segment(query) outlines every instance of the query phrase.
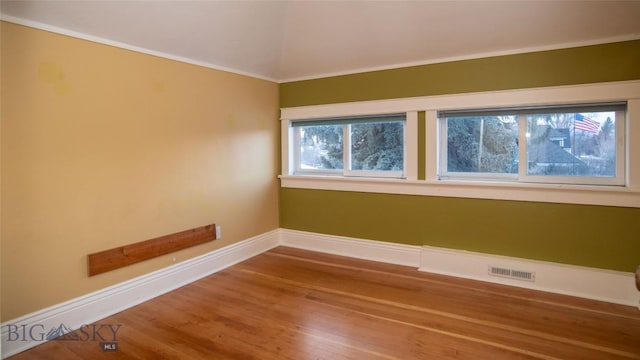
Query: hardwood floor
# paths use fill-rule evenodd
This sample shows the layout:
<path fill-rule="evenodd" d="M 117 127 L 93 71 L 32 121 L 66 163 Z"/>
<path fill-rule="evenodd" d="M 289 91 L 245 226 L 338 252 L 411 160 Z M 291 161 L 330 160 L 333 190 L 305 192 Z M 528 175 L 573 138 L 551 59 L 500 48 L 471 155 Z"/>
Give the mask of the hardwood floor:
<path fill-rule="evenodd" d="M 636 308 L 420 272 L 412 268 L 353 259 L 283 247 L 279 247 L 213 275 L 76 331 L 74 340 L 54 340 L 14 356 L 12 360 L 35 359 L 415 359 L 640 359 L 640 311 Z M 103 352 L 100 342 L 113 342 L 115 337 L 118 351 Z"/>

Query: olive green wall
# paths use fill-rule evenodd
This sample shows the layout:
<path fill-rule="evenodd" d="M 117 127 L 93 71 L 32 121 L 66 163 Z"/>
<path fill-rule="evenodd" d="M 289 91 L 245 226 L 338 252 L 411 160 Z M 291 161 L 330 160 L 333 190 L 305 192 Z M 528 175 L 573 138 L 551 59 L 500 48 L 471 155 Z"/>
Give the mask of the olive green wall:
<path fill-rule="evenodd" d="M 280 188 L 280 224 L 282 228 L 417 245 L 427 245 L 631 272 L 640 262 L 640 209 L 597 206 L 401 195 Z M 280 84 L 280 101 L 281 107 L 442 94 L 640 79 L 640 40 L 618 43 L 427 65 Z M 424 156 L 419 158 L 419 176 L 424 177 Z M 424 149 L 424 130 L 419 131 L 419 148 Z M 420 129 L 424 121 L 421 115 L 419 123 Z"/>
<path fill-rule="evenodd" d="M 280 224 L 282 228 L 415 245 L 427 245 L 486 253 L 632 272 L 640 262 L 640 209 L 628 208 L 473 199 L 315 190 L 283 188 L 280 194 L 281 217 Z"/>
<path fill-rule="evenodd" d="M 368 100 L 499 90 L 550 86 L 640 79 L 640 40 L 549 51 L 441 63 L 301 81 L 289 82 L 280 84 L 280 106 L 287 107 Z"/>

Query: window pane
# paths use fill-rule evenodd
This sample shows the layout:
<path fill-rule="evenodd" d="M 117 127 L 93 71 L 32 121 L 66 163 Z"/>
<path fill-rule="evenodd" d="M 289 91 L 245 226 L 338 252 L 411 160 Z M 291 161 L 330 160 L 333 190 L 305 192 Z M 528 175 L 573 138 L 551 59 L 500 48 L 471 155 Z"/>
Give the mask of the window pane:
<path fill-rule="evenodd" d="M 604 177 L 616 177 L 616 155 L 615 112 L 598 112 L 596 113 L 566 113 L 527 115 L 527 175 L 533 175 Z"/>
<path fill-rule="evenodd" d="M 403 171 L 403 122 L 397 121 L 393 122 L 360 123 L 351 125 L 351 170 L 392 171 Z"/>
<path fill-rule="evenodd" d="M 447 172 L 494 173 L 503 174 L 518 173 L 518 145 L 517 141 L 518 135 L 518 124 L 516 116 L 507 115 L 503 116 L 463 117 L 452 117 L 447 119 Z"/>
<path fill-rule="evenodd" d="M 302 126 L 299 128 L 300 144 L 300 161 L 299 168 L 302 170 L 315 169 L 343 169 L 343 125 L 318 125 L 314 126 Z"/>

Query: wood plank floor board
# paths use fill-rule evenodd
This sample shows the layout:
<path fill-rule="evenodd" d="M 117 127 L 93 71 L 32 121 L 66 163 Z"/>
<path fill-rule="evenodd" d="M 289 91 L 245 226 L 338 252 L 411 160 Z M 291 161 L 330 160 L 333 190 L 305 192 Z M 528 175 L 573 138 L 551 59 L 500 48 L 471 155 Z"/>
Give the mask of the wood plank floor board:
<path fill-rule="evenodd" d="M 286 252 L 275 249 L 270 255 L 294 259 L 303 259 L 308 262 L 315 262 L 323 264 L 332 264 L 332 266 L 341 266 L 363 272 L 376 273 L 387 276 L 390 271 L 396 277 L 404 277 L 421 281 L 444 284 L 448 288 L 460 287 L 479 292 L 485 292 L 503 295 L 513 298 L 519 298 L 538 303 L 549 303 L 560 307 L 575 308 L 597 312 L 601 312 L 611 316 L 639 319 L 640 315 L 636 308 L 626 306 L 622 308 L 616 304 L 575 297 L 571 297 L 571 302 L 567 301 L 568 296 L 539 291 L 532 291 L 525 288 L 509 287 L 509 291 L 505 293 L 503 285 L 436 274 L 417 272 L 413 267 L 399 266 L 345 257 L 335 257 L 329 254 L 315 253 L 312 258 L 304 257 L 305 250 L 286 248 Z"/>
<path fill-rule="evenodd" d="M 383 351 L 393 352 L 395 348 L 397 353 L 402 353 L 397 348 L 408 348 L 406 342 L 411 338 L 410 334 L 415 334 L 415 329 L 409 329 L 405 326 L 396 326 L 397 324 L 389 324 L 385 332 L 368 330 L 374 328 L 377 319 L 365 316 L 349 311 L 323 308 L 322 304 L 313 303 L 308 306 L 299 306 L 293 309 L 286 305 L 277 305 L 269 309 L 261 310 L 265 312 L 270 312 L 270 316 L 279 319 L 286 319 L 293 314 L 293 318 L 302 319 L 311 319 L 313 327 L 309 328 L 303 325 L 298 325 L 296 330 L 320 341 L 324 340 L 331 344 L 348 344 L 352 347 L 363 350 L 369 350 L 368 358 Z M 344 323 L 349 323 L 350 332 L 344 333 Z M 400 358 L 423 358 L 414 353 L 415 357 L 404 355 Z M 388 343 L 390 348 L 384 349 L 379 347 Z M 424 336 L 418 336 L 418 340 L 424 340 Z M 301 298 L 298 303 L 305 302 Z M 247 285 L 248 281 L 242 283 Z M 306 321 L 299 321 L 300 324 Z"/>
<path fill-rule="evenodd" d="M 178 297 L 174 301 L 161 305 L 175 310 L 166 315 L 158 315 L 152 325 L 154 335 L 160 338 L 178 337 L 187 339 L 189 347 L 196 347 L 206 352 L 211 351 L 227 358 L 242 358 L 245 348 L 251 347 L 253 352 L 259 349 L 262 354 L 261 358 L 269 358 L 268 344 L 276 342 L 270 342 L 271 335 L 268 328 L 261 325 L 262 320 L 254 315 L 255 309 L 253 305 L 240 299 L 228 297 L 218 289 L 211 298 L 197 304 Z M 153 314 L 145 313 L 141 315 L 142 319 L 154 316 Z M 281 342 L 287 342 L 286 337 L 281 336 L 276 339 Z M 187 335 L 174 334 L 177 328 Z M 183 315 L 187 313 L 197 313 L 196 317 Z M 255 337 L 257 341 L 248 341 L 248 337 Z M 199 293 L 199 289 L 194 287 L 193 290 Z M 188 294 L 192 291 L 184 291 Z"/>
<path fill-rule="evenodd" d="M 333 346 L 340 345 L 345 345 L 333 336 L 335 332 L 321 328 L 317 323 L 313 323 L 313 328 L 304 325 L 322 315 L 316 305 L 305 299 L 306 293 L 301 292 L 297 289 L 286 289 L 282 287 L 274 294 L 269 294 L 272 287 L 262 282 L 257 282 L 249 277 L 244 279 L 240 277 L 235 280 L 244 283 L 243 292 L 248 291 L 242 299 L 250 299 L 254 301 L 242 301 L 240 308 L 236 309 L 238 304 L 229 305 L 225 312 L 230 312 L 229 316 L 242 314 L 238 321 L 250 322 L 256 325 L 257 329 L 251 333 L 263 338 L 269 338 L 269 332 L 284 332 L 288 329 L 293 329 L 295 336 L 310 336 L 318 341 L 326 341 Z M 218 292 L 231 291 L 237 291 L 232 288 L 227 290 L 223 287 L 217 287 Z M 268 294 L 264 298 L 249 295 L 257 293 Z M 295 353 L 291 358 L 299 358 Z M 278 298 L 282 301 L 272 301 Z M 260 335 L 260 331 L 267 332 Z M 322 332 L 326 336 L 319 336 Z M 272 341 L 277 341 L 277 338 Z"/>
<path fill-rule="evenodd" d="M 394 310 L 366 308 L 363 312 L 380 320 L 400 323 L 408 327 L 416 328 L 447 335 L 450 338 L 456 338 L 459 342 L 468 340 L 484 344 L 492 344 L 495 348 L 510 349 L 515 352 L 519 352 L 519 349 L 536 349 L 523 351 L 522 354 L 535 353 L 541 357 L 545 354 L 555 358 L 567 358 L 571 356 L 581 356 L 587 358 L 594 355 L 598 351 L 591 348 L 585 349 L 579 345 L 569 344 L 565 341 L 552 340 L 494 328 L 489 328 L 485 326 L 472 323 L 444 318 L 438 318 L 438 316 L 409 314 Z M 349 303 L 339 302 L 334 306 L 349 307 Z M 327 302 L 326 298 L 317 301 Z"/>
<path fill-rule="evenodd" d="M 533 346 L 540 348 L 545 343 L 550 352 L 558 352 L 558 349 L 564 350 L 570 348 L 563 353 L 559 353 L 558 356 L 571 354 L 588 356 L 599 350 L 584 342 L 579 343 L 571 349 L 568 341 L 558 336 L 547 336 L 546 333 L 527 331 L 512 326 L 504 328 L 502 323 L 491 323 L 483 320 L 477 321 L 472 318 L 466 318 L 447 314 L 441 311 L 431 312 L 423 312 L 414 305 L 409 305 L 396 301 L 385 301 L 381 302 L 378 298 L 374 299 L 358 297 L 354 298 L 352 302 L 347 305 L 345 301 L 354 296 L 340 292 L 333 294 L 335 299 L 341 303 L 332 305 L 338 309 L 343 309 L 351 307 L 356 311 L 376 316 L 376 319 L 393 319 L 416 328 L 438 330 L 443 327 L 451 329 L 462 338 L 468 338 L 475 339 L 484 337 L 486 341 L 490 340 L 497 346 L 501 345 L 507 347 L 520 346 L 520 347 Z M 316 301 L 324 297 L 325 304 L 328 296 L 327 292 L 321 292 L 314 296 Z M 487 327 L 493 326 L 489 335 L 486 334 Z M 557 347 L 559 341 L 565 347 Z M 370 304 L 379 305 L 377 310 Z M 390 313 L 395 307 L 398 311 Z M 268 281 L 278 281 L 272 278 Z M 316 319 L 323 318 L 316 315 Z M 303 287 L 304 283 L 297 285 Z M 338 318 L 335 323 L 340 323 Z M 582 349 L 587 346 L 587 350 Z"/>
<path fill-rule="evenodd" d="M 439 305 L 456 304 L 456 307 L 464 303 L 468 303 L 462 308 L 468 308 L 468 304 L 472 300 L 474 306 L 471 310 L 482 309 L 482 315 L 497 315 L 500 319 L 509 318 L 520 320 L 523 314 L 527 316 L 526 322 L 531 323 L 530 305 L 534 305 L 540 314 L 538 318 L 545 321 L 552 316 L 564 316 L 564 306 L 558 306 L 559 302 L 540 301 L 533 296 L 523 297 L 512 296 L 510 292 L 520 290 L 510 287 L 508 292 L 504 292 L 505 286 L 496 285 L 502 290 L 487 293 L 475 291 L 469 294 L 470 287 L 462 288 L 456 288 L 447 283 L 441 283 L 440 286 L 431 285 L 422 287 L 419 299 L 445 299 Z M 570 307 L 584 312 L 589 317 L 582 317 L 573 320 L 579 321 L 581 326 L 587 326 L 591 323 L 592 327 L 600 329 L 608 323 L 602 320 L 615 316 L 625 319 L 610 325 L 615 326 L 619 325 L 626 329 L 635 329 L 634 336 L 640 336 L 640 328 L 627 326 L 640 320 L 640 312 L 632 307 L 623 307 L 613 304 L 608 304 L 616 309 L 615 313 L 579 307 Z M 524 289 L 530 295 L 540 295 L 559 298 L 563 301 L 572 300 L 584 301 L 584 299 L 575 298 Z M 391 281 L 399 291 L 394 291 L 392 295 L 399 295 L 405 290 L 411 290 L 409 285 L 397 285 L 403 280 L 391 279 Z M 410 279 L 414 284 L 422 280 L 431 281 L 432 274 L 422 274 L 422 277 L 414 276 Z M 487 284 L 482 282 L 465 280 L 473 284 Z M 590 303 L 607 304 L 599 302 L 590 301 Z M 452 280 L 464 280 L 449 277 Z M 410 297 L 415 296 L 410 293 Z M 621 310 L 625 311 L 620 314 Z"/>
<path fill-rule="evenodd" d="M 530 301 L 512 300 L 502 294 L 491 294 L 488 299 L 485 293 L 461 294 L 459 289 L 438 289 L 430 288 L 416 296 L 416 289 L 402 284 L 406 279 L 389 279 L 393 284 L 380 283 L 376 280 L 370 283 L 355 272 L 351 278 L 343 275 L 344 269 L 333 269 L 325 265 L 315 271 L 322 274 L 315 282 L 308 278 L 314 271 L 301 265 L 290 268 L 275 267 L 271 264 L 266 265 L 269 261 L 268 257 L 263 257 L 260 264 L 246 264 L 246 266 L 259 266 L 269 269 L 262 272 L 263 276 L 270 275 L 269 282 L 285 277 L 289 281 L 296 281 L 299 286 L 308 286 L 339 291 L 343 294 L 351 293 L 363 296 L 362 294 L 373 294 L 371 301 L 383 301 L 388 304 L 406 304 L 438 313 L 450 314 L 456 318 L 469 319 L 479 323 L 498 324 L 501 328 L 527 334 L 547 334 L 551 326 L 559 334 L 578 334 L 584 338 L 585 342 L 602 341 L 599 335 L 604 331 L 618 336 L 609 346 L 618 346 L 620 336 L 627 339 L 631 345 L 634 339 L 640 338 L 640 327 L 632 326 L 635 320 L 623 318 L 616 322 L 606 322 L 602 314 L 597 313 L 590 317 L 575 312 L 568 318 L 564 310 L 544 304 L 537 305 L 535 313 L 531 312 Z M 629 351 L 637 350 L 637 346 L 630 346 Z M 347 291 L 356 285 L 358 290 Z M 576 321 L 575 314 L 580 314 Z M 392 290 L 384 293 L 384 289 Z M 428 310 L 432 308 L 439 310 Z"/>
<path fill-rule="evenodd" d="M 97 342 L 54 340 L 14 356 L 12 360 L 39 359 L 331 359 L 640 359 L 640 312 L 635 308 L 530 290 L 419 272 L 413 268 L 342 257 L 283 247 L 280 247 L 100 321 L 99 324 L 119 324 L 118 351 L 104 353 Z"/>
<path fill-rule="evenodd" d="M 256 296 L 245 296 L 251 293 L 239 297 L 237 286 L 228 290 L 219 282 L 203 288 L 216 290 L 210 291 L 211 299 L 205 305 L 195 306 L 189 305 L 192 311 L 199 313 L 210 313 L 215 315 L 203 325 L 216 324 L 218 341 L 225 343 L 233 343 L 236 348 L 250 346 L 258 349 L 261 354 L 260 358 L 269 358 L 270 353 L 276 354 L 275 358 L 299 358 L 300 354 L 296 353 L 287 356 L 281 349 L 290 349 L 289 345 L 302 335 L 304 335 L 304 331 L 288 331 L 295 328 L 294 323 L 286 323 L 287 318 L 301 318 L 294 313 L 290 314 L 292 306 L 283 306 L 277 315 L 269 303 Z M 172 323 L 166 324 L 167 336 L 170 336 L 172 327 L 190 328 L 195 324 L 181 324 L 179 319 L 174 319 Z M 191 330 L 194 334 L 205 333 L 216 336 L 216 331 L 212 332 L 205 328 Z M 229 295 L 236 296 L 236 301 L 228 301 Z M 329 342 L 326 346 L 336 347 L 336 342 Z M 221 299 L 224 306 L 218 306 Z M 181 305 L 175 304 L 177 310 Z M 220 350 L 216 349 L 216 353 L 220 354 Z M 328 339 L 317 339 L 320 341 Z M 240 292 L 245 292 L 245 288 Z"/>

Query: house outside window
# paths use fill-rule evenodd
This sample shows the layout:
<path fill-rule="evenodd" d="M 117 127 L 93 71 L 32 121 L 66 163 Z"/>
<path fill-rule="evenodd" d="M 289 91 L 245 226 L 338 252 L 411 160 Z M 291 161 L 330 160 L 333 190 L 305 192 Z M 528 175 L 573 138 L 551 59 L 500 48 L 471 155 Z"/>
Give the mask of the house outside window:
<path fill-rule="evenodd" d="M 438 114 L 441 129 L 439 179 L 485 179 L 524 182 L 601 185 L 625 185 L 624 167 L 625 149 L 624 123 L 626 103 L 541 106 L 522 108 L 443 111 Z"/>

